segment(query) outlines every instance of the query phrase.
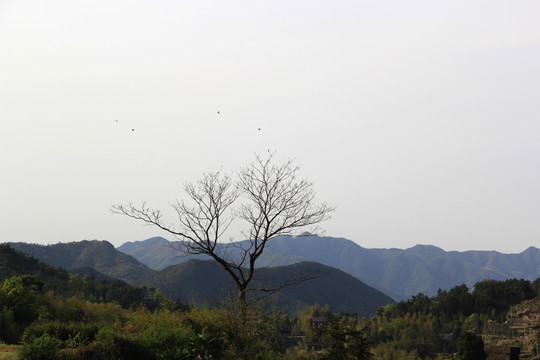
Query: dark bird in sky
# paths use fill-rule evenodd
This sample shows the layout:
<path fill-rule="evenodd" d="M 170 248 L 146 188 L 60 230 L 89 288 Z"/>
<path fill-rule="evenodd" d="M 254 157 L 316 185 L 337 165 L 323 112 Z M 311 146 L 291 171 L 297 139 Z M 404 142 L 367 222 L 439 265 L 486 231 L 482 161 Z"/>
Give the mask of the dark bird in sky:
<path fill-rule="evenodd" d="M 262 128 L 258 128 L 259 132 L 261 129 Z"/>
<path fill-rule="evenodd" d="M 132 128 L 132 131 L 134 131 L 134 128 Z"/>
<path fill-rule="evenodd" d="M 220 111 L 217 111 L 217 114 L 220 114 Z"/>

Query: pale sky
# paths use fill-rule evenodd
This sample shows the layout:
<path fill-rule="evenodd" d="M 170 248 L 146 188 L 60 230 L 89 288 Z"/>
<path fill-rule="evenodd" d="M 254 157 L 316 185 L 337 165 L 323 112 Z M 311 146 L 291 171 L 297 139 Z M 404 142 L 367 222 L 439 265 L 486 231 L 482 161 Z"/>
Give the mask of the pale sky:
<path fill-rule="evenodd" d="M 115 245 L 165 234 L 109 211 L 112 204 L 147 201 L 149 205 L 169 211 L 168 203 L 183 198 L 182 184 L 198 179 L 202 173 L 221 169 L 229 173 L 271 149 L 278 159 L 294 158 L 302 167 L 300 175 L 313 181 L 318 199 L 338 208 L 324 226 L 327 236 L 348 238 L 367 248 L 408 248 L 417 244 L 431 244 L 447 250 L 493 250 L 516 253 L 540 244 L 540 1 L 417 1 L 253 1 L 116 1 L 0 0 L 0 241 L 31 242 L 46 244 L 93 239 L 107 240 Z"/>

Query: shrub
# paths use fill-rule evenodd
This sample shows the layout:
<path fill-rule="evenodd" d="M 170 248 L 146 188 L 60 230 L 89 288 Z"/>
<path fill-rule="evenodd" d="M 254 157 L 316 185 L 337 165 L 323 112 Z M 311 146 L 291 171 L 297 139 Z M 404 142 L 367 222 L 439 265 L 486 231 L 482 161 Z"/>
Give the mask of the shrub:
<path fill-rule="evenodd" d="M 258 360 L 285 360 L 285 355 L 268 348 L 267 349 L 263 349 L 256 355 L 255 359 Z"/>
<path fill-rule="evenodd" d="M 89 343 L 94 340 L 99 330 L 99 326 L 96 324 L 88 324 L 77 322 L 64 323 L 56 321 L 51 321 L 45 322 L 34 323 L 27 327 L 22 337 L 22 342 L 29 342 L 33 339 L 41 336 L 47 333 L 52 335 L 63 343 L 64 346 L 69 348 L 78 347 Z"/>
<path fill-rule="evenodd" d="M 109 354 L 111 359 L 119 358 L 119 352 L 115 342 L 115 336 L 113 331 L 107 328 L 102 328 L 104 329 L 100 329 L 96 336 L 94 347 L 99 353 L 105 354 Z"/>
<path fill-rule="evenodd" d="M 162 359 L 176 359 L 183 349 L 188 347 L 190 340 L 193 335 L 191 331 L 183 327 L 177 327 L 155 326 L 145 330 L 136 337 L 139 344 L 150 352 L 151 351 L 155 353 L 157 358 Z"/>
<path fill-rule="evenodd" d="M 486 355 L 484 351 L 484 344 L 480 336 L 471 332 L 463 332 L 459 338 L 457 346 L 458 348 L 458 358 L 464 360 L 486 360 Z"/>
<path fill-rule="evenodd" d="M 19 359 L 24 360 L 49 360 L 57 358 L 60 349 L 61 343 L 57 338 L 51 337 L 47 332 L 41 336 L 36 338 L 31 341 L 23 344 L 18 353 Z"/>
<path fill-rule="evenodd" d="M 13 312 L 10 310 L 4 310 L 0 312 L 0 340 L 5 342 L 9 344 L 13 344 L 18 343 L 20 337 L 21 329 L 17 324 L 14 319 Z"/>
<path fill-rule="evenodd" d="M 203 333 L 192 336 L 187 347 L 180 353 L 187 359 L 209 359 L 207 360 L 221 359 L 225 349 L 225 338 L 209 333 Z"/>
<path fill-rule="evenodd" d="M 112 330 L 108 328 L 102 328 L 96 336 L 96 339 L 91 348 L 87 353 L 92 355 L 90 359 L 117 360 L 131 359 L 146 360 L 154 359 L 145 348 L 131 338 L 117 334 Z"/>

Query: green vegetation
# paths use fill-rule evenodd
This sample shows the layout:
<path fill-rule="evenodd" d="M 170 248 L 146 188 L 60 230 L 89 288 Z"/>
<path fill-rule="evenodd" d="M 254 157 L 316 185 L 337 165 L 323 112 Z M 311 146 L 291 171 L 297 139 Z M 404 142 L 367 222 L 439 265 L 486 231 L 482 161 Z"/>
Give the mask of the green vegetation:
<path fill-rule="evenodd" d="M 0 330 L 0 340 L 9 343 L 22 343 L 17 355 L 22 359 L 52 359 L 56 358 L 79 359 L 235 359 L 243 358 L 253 359 L 279 352 L 276 340 L 279 335 L 278 329 L 288 326 L 288 317 L 278 313 L 264 314 L 254 309 L 248 315 L 247 320 L 232 308 L 226 309 L 203 309 L 193 308 L 187 311 L 168 309 L 172 303 L 163 298 L 152 311 L 142 304 L 126 309 L 115 303 L 97 303 L 75 297 L 66 298 L 49 293 L 43 293 L 35 284 L 40 281 L 27 275 L 11 277 L 5 280 L 0 288 L 0 304 L 4 321 Z"/>
<path fill-rule="evenodd" d="M 248 314 L 239 311 L 240 307 L 232 301 L 214 309 L 180 306 L 166 299 L 159 291 L 153 293 L 153 301 L 142 302 L 123 307 L 116 301 L 98 303 L 75 296 L 67 298 L 43 289 L 43 283 L 33 276 L 24 275 L 5 278 L 0 287 L 0 341 L 10 344 L 21 344 L 17 353 L 20 359 L 209 359 L 372 359 L 376 360 L 397 359 L 481 359 L 484 353 L 484 346 L 481 334 L 489 333 L 496 320 L 504 320 L 505 313 L 511 306 L 536 295 L 530 282 L 518 280 L 481 282 L 471 294 L 463 285 L 440 293 L 432 299 L 420 294 L 405 302 L 383 306 L 372 319 L 359 317 L 355 314 L 334 314 L 328 307 L 312 306 L 300 312 L 294 320 L 282 312 L 264 310 L 263 306 L 250 308 Z M 494 307 L 483 296 L 496 288 L 508 295 Z M 499 321 L 499 332 L 505 325 Z"/>
<path fill-rule="evenodd" d="M 179 300 L 185 303 L 214 304 L 230 292 L 234 286 L 234 282 L 221 265 L 209 261 L 193 260 L 153 272 L 133 258 L 118 251 L 109 243 L 102 241 L 83 241 L 46 246 L 34 244 L 15 243 L 10 245 L 22 251 L 28 251 L 33 255 L 27 255 L 16 251 L 6 245 L 0 247 L 0 260 L 6 259 L 6 267 L 0 266 L 0 278 L 21 274 L 32 274 L 43 280 L 47 289 L 67 297 L 76 295 L 89 300 L 109 302 L 115 300 L 125 307 L 143 297 L 145 287 L 159 289 L 170 298 Z M 290 315 L 295 316 L 299 310 L 311 305 L 316 302 L 330 305 L 334 311 L 355 312 L 363 316 L 372 316 L 378 308 L 393 301 L 390 297 L 340 270 L 319 264 L 305 263 L 279 267 L 263 268 L 259 269 L 260 273 L 252 281 L 253 286 L 259 288 L 277 287 L 294 279 L 298 278 L 298 274 L 320 274 L 321 276 L 294 286 L 282 288 L 273 298 L 275 307 L 286 309 Z M 140 288 L 134 288 L 112 277 L 119 274 Z M 55 266 L 61 266 L 69 269 L 69 273 L 38 261 L 33 256 L 42 261 L 48 261 Z M 100 271 L 90 267 L 93 263 Z M 79 278 L 73 278 L 74 274 L 79 274 Z M 170 248 L 166 248 L 170 256 Z"/>
<path fill-rule="evenodd" d="M 459 359 L 466 360 L 486 360 L 486 355 L 484 349 L 484 344 L 482 338 L 478 335 L 474 334 L 473 332 L 466 331 L 461 334 L 457 344 L 458 354 Z"/>
<path fill-rule="evenodd" d="M 523 335 L 515 337 L 518 316 L 532 316 L 532 311 L 540 312 L 539 296 L 540 278 L 532 283 L 527 280 L 483 281 L 477 283 L 473 291 L 463 284 L 448 290 L 439 290 L 436 296 L 416 295 L 406 301 L 381 307 L 374 316 L 368 318 L 349 313 L 335 314 L 330 307 L 309 306 L 292 318 L 284 312 L 273 310 L 263 302 L 246 309 L 233 300 L 223 301 L 216 308 L 190 306 L 169 300 L 161 291 L 135 288 L 121 282 L 97 281 L 91 277 L 69 274 L 45 265 L 6 246 L 0 246 L 0 256 L 4 270 L 9 268 L 9 259 L 20 272 L 30 266 L 34 269 L 46 269 L 47 277 L 38 277 L 27 274 L 10 275 L 0 280 L 0 344 L 0 359 L 163 359 L 183 359 L 338 360 L 342 359 L 403 360 L 483 359 L 489 346 L 507 339 L 509 345 L 527 350 Z"/>
<path fill-rule="evenodd" d="M 31 255 L 43 262 L 61 268 L 75 271 L 89 267 L 95 269 L 96 279 L 104 276 L 111 278 L 119 279 L 133 285 L 139 280 L 152 274 L 152 270 L 130 256 L 116 250 L 113 245 L 105 241 L 92 240 L 92 241 L 85 240 L 85 241 L 66 243 L 60 243 L 52 245 L 45 245 L 22 243 L 10 243 L 9 245 L 18 250 Z"/>
<path fill-rule="evenodd" d="M 0 360 L 16 360 L 18 356 L 17 355 L 17 351 L 21 348 L 17 345 L 9 345 L 0 343 Z"/>

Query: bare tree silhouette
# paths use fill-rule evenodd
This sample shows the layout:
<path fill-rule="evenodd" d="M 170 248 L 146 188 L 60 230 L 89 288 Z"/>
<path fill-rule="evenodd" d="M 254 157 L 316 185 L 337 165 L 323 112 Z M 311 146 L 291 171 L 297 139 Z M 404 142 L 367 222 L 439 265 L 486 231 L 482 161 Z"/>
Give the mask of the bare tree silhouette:
<path fill-rule="evenodd" d="M 203 174 L 202 178 L 195 183 L 185 184 L 184 190 L 191 202 L 178 201 L 172 205 L 178 217 L 178 225 L 165 225 L 162 211 L 148 207 L 144 201 L 140 207 L 132 205 L 114 205 L 111 211 L 154 225 L 175 236 L 174 249 L 185 254 L 204 254 L 209 256 L 222 266 L 234 281 L 241 306 L 245 309 L 247 292 L 252 290 L 271 292 L 319 276 L 313 273 L 301 274 L 297 277 L 272 286 L 252 288 L 250 286 L 256 271 L 256 261 L 263 253 L 269 241 L 281 235 L 297 235 L 311 227 L 310 231 L 315 232 L 319 223 L 329 218 L 330 214 L 334 209 L 325 203 L 316 203 L 313 185 L 309 180 L 297 178 L 299 168 L 291 160 L 279 165 L 273 164 L 273 154 L 269 154 L 265 159 L 257 155 L 255 161 L 240 169 L 233 177 L 225 174 L 221 171 Z M 223 239 L 233 221 L 242 221 L 246 226 L 241 232 L 244 241 L 234 241 L 234 238 Z"/>

